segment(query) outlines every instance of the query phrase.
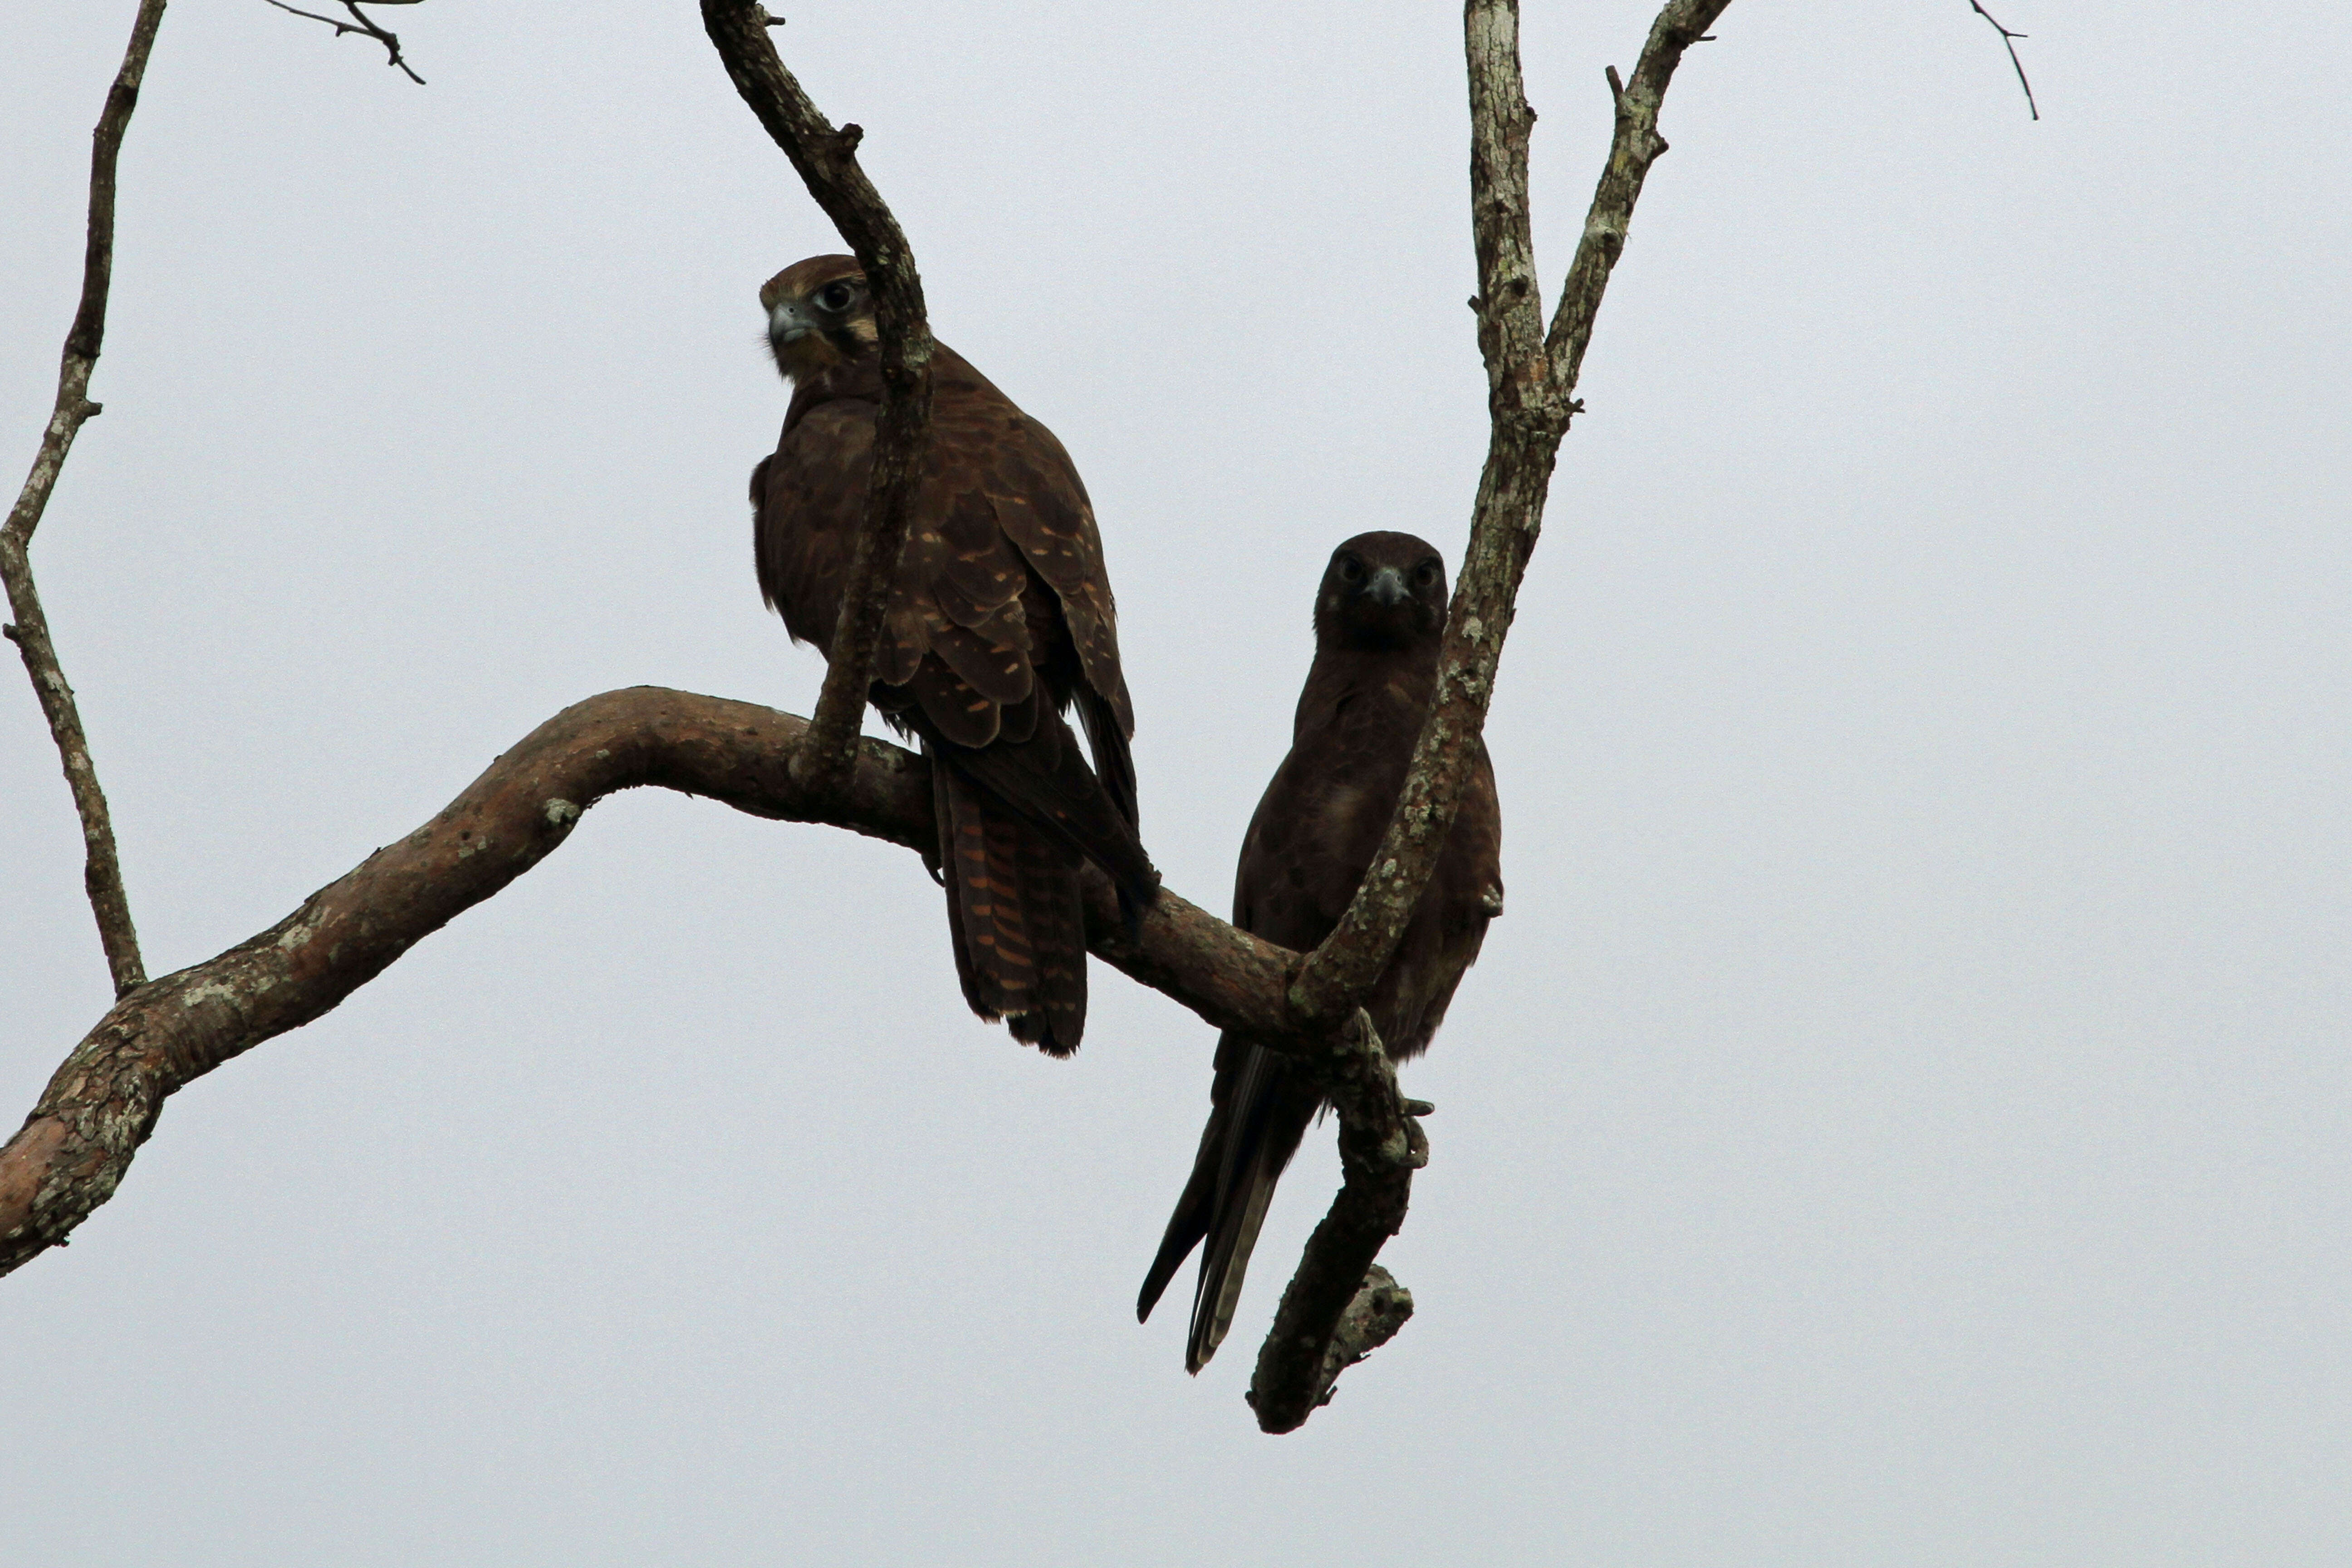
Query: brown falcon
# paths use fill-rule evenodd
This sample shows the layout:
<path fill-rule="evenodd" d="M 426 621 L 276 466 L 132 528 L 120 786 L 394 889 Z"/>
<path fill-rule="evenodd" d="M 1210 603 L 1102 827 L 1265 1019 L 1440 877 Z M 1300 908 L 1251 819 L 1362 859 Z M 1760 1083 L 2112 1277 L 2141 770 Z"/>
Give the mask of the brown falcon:
<path fill-rule="evenodd" d="M 889 595 L 869 698 L 892 725 L 918 740 L 932 763 L 941 874 L 961 987 L 972 1010 L 1057 1057 L 1078 1047 L 1086 1010 L 1086 942 L 1078 870 L 1090 858 L 1108 872 L 1130 914 L 1153 899 L 1159 879 L 1138 838 L 1132 710 L 1118 653 L 1115 607 L 1087 493 L 1062 444 L 952 350 L 938 343 L 931 359 L 932 421 L 906 545 Z M 865 512 L 881 387 L 877 327 L 866 281 L 854 257 L 821 255 L 782 270 L 761 289 L 775 363 L 794 387 L 775 452 L 751 475 L 759 584 L 793 637 L 829 652 L 854 542 Z M 1090 768 L 1063 715 L 1074 706 L 1095 759 Z"/>
<path fill-rule="evenodd" d="M 1293 746 L 1268 785 L 1249 826 L 1237 867 L 1234 921 L 1244 930 L 1301 952 L 1314 949 L 1334 928 L 1349 904 L 1387 828 L 1433 693 L 1448 600 L 1444 563 L 1433 547 L 1409 534 L 1373 531 L 1349 540 L 1333 553 L 1318 592 L 1313 621 L 1318 649 L 1296 711 Z M 1192 1247 L 1204 1244 L 1185 1363 L 1197 1373 L 1227 1333 L 1250 1255 L 1276 1184 L 1323 1103 L 1282 1055 L 1227 1031 L 1217 1046 L 1211 1111 L 1192 1173 L 1139 1298 L 1138 1319 L 1146 1319 Z M 1437 1030 L 1464 973 L 1476 960 L 1489 921 L 1502 912 L 1499 807 L 1491 764 L 1481 742 L 1443 854 L 1367 1009 L 1392 1061 L 1422 1054 Z"/>

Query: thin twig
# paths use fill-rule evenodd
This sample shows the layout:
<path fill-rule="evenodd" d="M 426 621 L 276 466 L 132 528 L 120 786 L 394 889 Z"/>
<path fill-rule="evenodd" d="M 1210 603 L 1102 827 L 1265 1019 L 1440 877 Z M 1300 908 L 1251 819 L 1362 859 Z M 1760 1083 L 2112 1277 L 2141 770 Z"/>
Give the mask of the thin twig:
<path fill-rule="evenodd" d="M 114 1192 L 169 1095 L 253 1047 L 323 1016 L 431 933 L 526 873 L 566 841 L 583 816 L 607 794 L 652 785 L 710 798 L 761 817 L 830 824 L 919 851 L 937 846 L 929 767 L 919 756 L 877 740 L 862 740 L 845 788 L 822 795 L 797 782 L 791 765 L 808 729 L 803 720 L 744 702 L 643 687 L 604 694 L 567 709 L 509 749 L 428 824 L 393 841 L 271 928 L 203 963 L 155 980 L 120 1000 L 62 1062 L 24 1127 L 0 1149 L 0 1274 L 59 1243 Z M 1320 1043 L 1288 1034 L 1285 988 L 1297 954 L 1244 933 L 1166 889 L 1130 930 L 1108 879 L 1090 865 L 1082 874 L 1089 947 L 1105 962 L 1192 1008 L 1214 1027 L 1237 1029 L 1277 1049 L 1305 1052 Z"/>
<path fill-rule="evenodd" d="M 93 135 L 83 284 L 79 303 L 64 344 L 56 400 L 28 478 L 0 533 L 0 571 L 14 619 L 5 635 L 16 645 L 52 733 L 81 824 L 86 849 L 85 883 L 118 996 L 144 982 L 144 971 L 122 879 L 109 808 L 95 770 L 74 695 L 62 669 L 33 577 L 28 549 L 78 433 L 101 408 L 86 395 L 103 342 L 111 273 L 119 155 L 167 0 L 142 0 L 126 51 Z"/>
<path fill-rule="evenodd" d="M 387 64 L 401 69 L 416 85 L 425 85 L 425 80 L 404 59 L 398 36 L 385 29 L 364 13 L 357 0 L 342 0 L 352 22 L 301 9 L 280 0 L 265 0 L 269 5 L 300 17 L 319 21 L 332 27 L 336 37 L 352 33 L 373 39 L 387 48 Z M 367 0 L 373 5 L 416 5 L 422 0 Z"/>
<path fill-rule="evenodd" d="M 919 276 L 906 236 L 854 156 L 864 132 L 856 123 L 834 129 L 778 57 L 769 32 L 775 20 L 752 0 L 701 0 L 706 30 L 740 94 L 793 165 L 860 262 L 875 301 L 883 385 L 866 510 L 846 575 L 825 678 L 795 773 L 814 791 L 841 787 L 855 757 L 888 595 L 906 539 L 929 432 L 931 342 Z"/>
<path fill-rule="evenodd" d="M 2038 121 L 2038 108 L 2032 89 L 2024 71 L 2014 46 L 2016 40 L 2026 38 L 2027 35 L 2011 30 L 1990 15 L 1978 0 L 1970 0 L 1971 8 L 1992 26 L 2001 37 L 2021 87 L 2028 100 L 2031 117 Z"/>

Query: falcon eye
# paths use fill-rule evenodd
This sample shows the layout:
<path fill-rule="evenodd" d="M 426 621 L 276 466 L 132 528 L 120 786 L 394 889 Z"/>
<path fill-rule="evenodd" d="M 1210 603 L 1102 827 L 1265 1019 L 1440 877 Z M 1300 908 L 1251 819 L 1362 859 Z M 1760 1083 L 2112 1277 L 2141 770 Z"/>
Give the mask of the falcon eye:
<path fill-rule="evenodd" d="M 1436 563 L 1423 563 L 1413 574 L 1416 586 L 1426 587 L 1433 585 L 1437 580 L 1439 573 Z"/>
<path fill-rule="evenodd" d="M 1360 580 L 1363 574 L 1363 570 L 1360 562 L 1350 556 L 1342 558 L 1339 563 L 1339 572 L 1342 581 L 1351 583 Z"/>
<path fill-rule="evenodd" d="M 836 280 L 818 291 L 814 301 L 826 311 L 838 312 L 846 309 L 853 300 L 855 291 L 851 284 L 845 280 Z"/>

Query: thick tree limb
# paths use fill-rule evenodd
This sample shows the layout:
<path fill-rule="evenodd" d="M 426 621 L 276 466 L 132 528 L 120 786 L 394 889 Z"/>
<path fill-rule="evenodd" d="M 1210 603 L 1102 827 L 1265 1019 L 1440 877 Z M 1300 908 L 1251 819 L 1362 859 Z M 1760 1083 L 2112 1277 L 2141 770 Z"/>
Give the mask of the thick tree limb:
<path fill-rule="evenodd" d="M 1266 1432 L 1291 1431 L 1329 1396 L 1332 1377 L 1365 1352 L 1349 1349 L 1343 1323 L 1387 1321 L 1370 1266 L 1404 1218 L 1412 1169 L 1426 1162 L 1426 1146 L 1402 1106 L 1393 1072 L 1375 1041 L 1367 1054 L 1362 1003 L 1392 956 L 1447 838 L 1481 734 L 1516 597 L 1540 527 L 1558 447 L 1578 406 L 1572 395 L 1593 322 L 1649 167 L 1667 148 L 1655 129 L 1660 101 L 1683 53 L 1727 7 L 1730 0 L 1673 0 L 1657 16 L 1629 87 L 1608 73 L 1616 109 L 1613 142 L 1550 331 L 1544 330 L 1527 192 L 1533 112 L 1523 97 L 1517 0 L 1467 0 L 1464 28 L 1472 120 L 1472 218 L 1481 293 L 1472 301 L 1490 387 L 1490 442 L 1439 661 L 1439 682 L 1397 807 L 1368 874 L 1339 925 L 1307 960 L 1287 995 L 1305 1029 L 1354 1014 L 1343 1048 L 1319 1063 L 1339 1114 L 1345 1185 L 1308 1243 L 1263 1349 L 1249 1397 Z"/>
<path fill-rule="evenodd" d="M 63 673 L 32 574 L 28 547 L 82 424 L 102 410 L 86 395 L 103 340 L 110 284 L 119 154 L 165 7 L 165 0 L 142 0 L 125 54 L 93 134 L 84 275 L 80 300 L 63 347 L 57 396 L 28 477 L 0 533 L 0 572 L 14 620 L 5 634 L 16 645 L 53 736 L 82 826 L 86 850 L 85 883 L 118 996 L 144 981 L 143 966 L 122 879 L 109 808 L 97 775 L 73 692 Z"/>
<path fill-rule="evenodd" d="M 813 790 L 841 788 L 854 761 L 891 583 L 906 540 L 929 427 L 931 343 L 920 280 L 909 245 L 889 209 L 855 158 L 864 131 L 854 123 L 835 130 L 779 58 L 768 31 L 774 20 L 753 0 L 701 0 L 705 27 L 739 91 L 793 164 L 861 264 L 875 301 L 883 384 L 866 515 L 854 548 L 824 680 L 796 772 Z"/>
<path fill-rule="evenodd" d="M 461 911 L 494 895 L 562 844 L 586 809 L 614 791 L 651 784 L 704 796 L 761 817 L 829 824 L 919 850 L 936 844 L 929 767 L 912 752 L 866 738 L 844 789 L 822 794 L 795 780 L 790 764 L 808 728 L 803 720 L 751 704 L 646 687 L 604 694 L 567 709 L 505 753 L 437 816 L 315 894 L 278 924 L 207 962 L 150 983 L 121 999 L 61 1064 L 23 1128 L 0 1152 L 0 1274 L 59 1243 L 114 1191 L 170 1094 L 257 1044 L 317 1019 Z M 1129 937 L 1108 880 L 1090 868 L 1086 882 L 1090 945 L 1109 963 L 1192 1008 L 1214 1026 L 1242 1028 L 1293 1049 L 1283 994 L 1297 955 L 1238 931 L 1166 891 Z"/>

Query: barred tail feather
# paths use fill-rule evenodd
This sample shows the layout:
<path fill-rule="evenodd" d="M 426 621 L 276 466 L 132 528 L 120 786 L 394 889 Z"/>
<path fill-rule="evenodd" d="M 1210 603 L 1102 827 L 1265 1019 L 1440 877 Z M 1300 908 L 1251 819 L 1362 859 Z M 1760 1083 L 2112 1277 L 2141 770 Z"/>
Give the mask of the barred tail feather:
<path fill-rule="evenodd" d="M 1087 945 L 1079 856 L 1060 841 L 1024 826 L 1019 836 L 1017 863 L 1021 900 L 1030 934 L 1035 979 L 1033 1009 L 1013 1021 L 1014 1037 L 1034 1044 L 1050 1056 L 1065 1057 L 1076 1051 L 1082 1040 L 1087 1001 Z"/>
<path fill-rule="evenodd" d="M 1076 1049 L 1083 1034 L 1087 999 L 1084 915 L 1076 850 L 1045 834 L 950 765 L 933 769 L 950 919 L 960 981 L 968 1005 L 983 1018 L 1010 1020 L 1013 1035 L 1055 1057 L 1066 1057 Z"/>
<path fill-rule="evenodd" d="M 937 769 L 934 786 L 940 830 L 940 852 L 959 975 L 967 1002 L 977 1014 L 991 1019 L 1028 1011 L 1034 985 L 1030 941 L 1018 892 L 1016 825 L 990 811 L 984 798 L 951 769 Z"/>
<path fill-rule="evenodd" d="M 1156 896 L 1160 879 L 1124 807 L 1088 765 L 1076 736 L 1060 715 L 1049 708 L 1040 713 L 1032 737 L 1019 742 L 1002 740 L 976 750 L 943 741 L 923 720 L 916 722 L 935 759 L 993 798 L 1000 807 L 1050 835 L 1102 868 L 1124 898 L 1148 907 Z M 1113 757 L 1124 757 L 1123 745 Z"/>

